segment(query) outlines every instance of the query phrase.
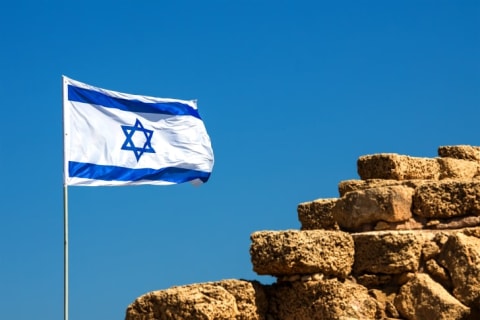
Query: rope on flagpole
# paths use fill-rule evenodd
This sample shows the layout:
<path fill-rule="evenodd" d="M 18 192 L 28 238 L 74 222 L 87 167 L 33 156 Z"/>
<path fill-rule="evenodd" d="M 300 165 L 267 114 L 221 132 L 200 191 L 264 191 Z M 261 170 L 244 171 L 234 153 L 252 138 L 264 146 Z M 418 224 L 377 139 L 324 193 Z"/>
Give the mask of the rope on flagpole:
<path fill-rule="evenodd" d="M 64 193 L 63 191 L 64 197 L 64 320 L 68 320 L 68 309 L 69 305 L 68 302 L 69 298 L 68 293 L 68 281 L 69 277 L 68 258 L 68 188 L 66 184 L 64 184 Z"/>

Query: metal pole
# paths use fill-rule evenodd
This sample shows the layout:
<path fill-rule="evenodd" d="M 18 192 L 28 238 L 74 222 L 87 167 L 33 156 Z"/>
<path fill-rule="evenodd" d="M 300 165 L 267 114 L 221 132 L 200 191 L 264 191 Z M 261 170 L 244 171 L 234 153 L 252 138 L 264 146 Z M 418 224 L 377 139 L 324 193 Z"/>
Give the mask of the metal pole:
<path fill-rule="evenodd" d="M 66 184 L 64 186 L 64 320 L 68 320 L 68 278 L 69 280 L 68 272 L 69 268 L 68 267 L 68 188 Z"/>
<path fill-rule="evenodd" d="M 63 195 L 64 201 L 64 320 L 68 320 L 69 308 L 69 285 L 68 287 L 69 274 L 68 259 L 69 261 L 68 252 L 68 186 L 66 182 L 66 178 L 67 173 L 66 168 L 66 152 L 67 152 L 65 147 L 67 139 L 65 131 L 65 121 L 66 117 L 65 110 L 65 99 L 67 95 L 66 90 L 65 82 L 65 78 L 66 77 L 62 76 L 62 96 L 63 130 L 63 149 L 64 181 Z"/>

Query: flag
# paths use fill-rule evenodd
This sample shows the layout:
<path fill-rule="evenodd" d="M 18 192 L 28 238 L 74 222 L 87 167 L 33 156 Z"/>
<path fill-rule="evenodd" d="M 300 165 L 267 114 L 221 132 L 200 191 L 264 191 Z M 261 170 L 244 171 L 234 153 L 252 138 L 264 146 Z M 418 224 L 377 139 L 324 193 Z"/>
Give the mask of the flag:
<path fill-rule="evenodd" d="M 103 186 L 138 185 L 143 184 L 166 185 L 188 182 L 200 185 L 208 180 L 212 171 L 214 160 L 211 142 L 203 122 L 198 112 L 196 101 L 160 98 L 122 93 L 95 87 L 63 76 L 64 149 L 64 185 Z"/>

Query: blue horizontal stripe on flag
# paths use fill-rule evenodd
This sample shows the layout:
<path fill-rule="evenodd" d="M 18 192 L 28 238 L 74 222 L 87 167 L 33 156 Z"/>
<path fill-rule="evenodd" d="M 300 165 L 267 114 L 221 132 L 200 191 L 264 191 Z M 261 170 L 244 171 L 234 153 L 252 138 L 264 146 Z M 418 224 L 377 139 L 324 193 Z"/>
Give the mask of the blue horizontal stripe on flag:
<path fill-rule="evenodd" d="M 189 115 L 201 119 L 201 118 L 197 110 L 186 104 L 179 102 L 165 102 L 149 103 L 136 100 L 132 100 L 114 97 L 111 96 L 104 93 L 88 89 L 77 87 L 72 85 L 68 85 L 68 100 L 80 102 L 89 104 L 100 105 L 104 107 L 113 108 L 136 113 L 157 113 L 171 115 Z"/>
<path fill-rule="evenodd" d="M 70 177 L 84 178 L 93 180 L 134 182 L 142 180 L 159 181 L 165 181 L 175 183 L 184 183 L 195 179 L 199 179 L 204 182 L 207 182 L 211 173 L 195 170 L 172 167 L 157 169 L 143 168 L 139 169 L 135 169 L 116 166 L 94 164 L 69 161 L 68 169 Z"/>

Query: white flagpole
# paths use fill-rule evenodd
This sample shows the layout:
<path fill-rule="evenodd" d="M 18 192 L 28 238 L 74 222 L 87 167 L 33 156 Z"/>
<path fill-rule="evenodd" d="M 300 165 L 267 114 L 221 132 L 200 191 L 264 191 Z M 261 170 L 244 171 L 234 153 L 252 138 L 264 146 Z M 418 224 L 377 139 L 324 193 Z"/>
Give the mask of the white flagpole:
<path fill-rule="evenodd" d="M 66 91 L 65 80 L 62 75 L 62 100 L 63 122 L 63 162 L 64 170 L 63 174 L 64 184 L 63 190 L 64 206 L 64 320 L 68 320 L 69 308 L 69 269 L 68 262 L 69 258 L 68 253 L 68 186 L 66 182 L 67 169 L 66 166 L 66 154 L 65 142 L 67 138 L 65 135 L 65 99 L 68 93 L 64 92 Z"/>
<path fill-rule="evenodd" d="M 68 281 L 69 277 L 68 270 L 69 270 L 68 265 L 68 188 L 66 184 L 64 184 L 64 320 L 68 320 Z"/>

